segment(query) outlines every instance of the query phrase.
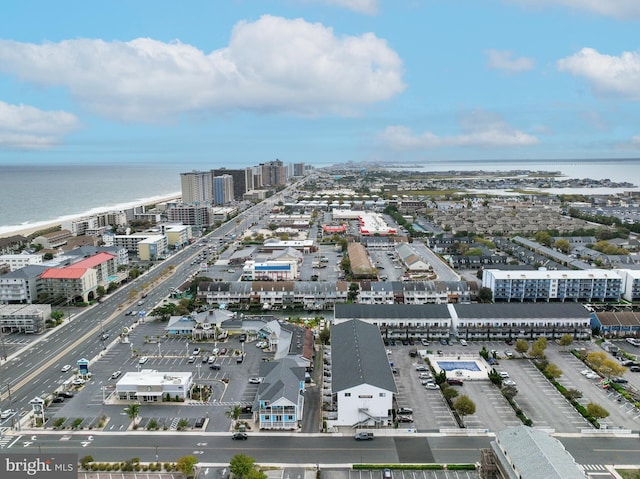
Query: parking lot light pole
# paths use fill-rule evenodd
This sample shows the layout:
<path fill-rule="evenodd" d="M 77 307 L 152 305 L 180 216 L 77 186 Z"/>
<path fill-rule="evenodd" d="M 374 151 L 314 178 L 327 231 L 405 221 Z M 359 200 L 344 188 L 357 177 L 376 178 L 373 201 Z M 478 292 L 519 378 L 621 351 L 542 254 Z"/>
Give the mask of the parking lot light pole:
<path fill-rule="evenodd" d="M 158 453 L 158 445 L 155 445 L 155 460 L 157 463 L 159 458 Z"/>

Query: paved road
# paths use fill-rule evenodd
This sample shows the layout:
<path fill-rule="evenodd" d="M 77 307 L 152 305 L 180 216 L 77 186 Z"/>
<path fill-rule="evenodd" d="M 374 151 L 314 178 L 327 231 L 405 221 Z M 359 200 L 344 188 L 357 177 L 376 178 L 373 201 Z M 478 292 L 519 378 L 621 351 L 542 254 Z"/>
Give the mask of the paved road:
<path fill-rule="evenodd" d="M 266 434 L 251 434 L 247 441 L 232 441 L 228 434 L 176 433 L 147 433 L 123 434 L 95 433 L 90 432 L 7 436 L 0 444 L 5 452 L 33 451 L 59 453 L 78 453 L 80 457 L 91 454 L 96 461 L 118 461 L 137 456 L 143 461 L 154 461 L 157 446 L 159 461 L 174 461 L 180 457 L 190 454 L 195 454 L 200 463 L 227 463 L 234 454 L 243 453 L 255 458 L 257 462 L 292 464 L 318 464 L 327 465 L 361 463 L 442 463 L 475 462 L 479 460 L 479 449 L 487 447 L 493 438 L 488 436 L 468 437 L 444 437 L 420 435 L 401 437 L 378 437 L 373 441 L 355 441 L 350 437 L 334 437 L 326 435 Z M 579 464 L 633 464 L 638 462 L 638 438 L 599 437 L 595 438 L 562 438 L 560 440 Z"/>

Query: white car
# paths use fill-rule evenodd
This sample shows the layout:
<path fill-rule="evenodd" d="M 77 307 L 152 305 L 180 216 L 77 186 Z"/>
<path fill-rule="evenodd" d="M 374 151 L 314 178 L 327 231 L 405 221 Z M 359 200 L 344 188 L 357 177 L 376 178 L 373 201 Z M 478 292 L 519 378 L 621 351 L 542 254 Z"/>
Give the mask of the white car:
<path fill-rule="evenodd" d="M 516 386 L 516 382 L 510 379 L 505 379 L 507 380 L 503 381 L 503 386 L 511 386 L 515 387 Z"/>
<path fill-rule="evenodd" d="M 428 382 L 425 384 L 425 388 L 428 389 L 436 390 L 439 389 L 437 384 L 433 382 Z"/>
<path fill-rule="evenodd" d="M 423 338 L 421 340 L 421 344 L 424 346 L 429 346 L 429 341 L 427 339 Z"/>
<path fill-rule="evenodd" d="M 14 409 L 9 409 L 2 411 L 0 414 L 0 419 L 6 419 L 14 415 L 17 411 Z"/>
<path fill-rule="evenodd" d="M 466 340 L 464 339 L 460 339 L 459 341 L 462 346 L 466 346 L 468 345 Z"/>
<path fill-rule="evenodd" d="M 502 372 L 499 372 L 500 377 L 505 378 L 503 379 L 509 378 L 509 373 L 505 371 L 500 371 Z"/>
<path fill-rule="evenodd" d="M 587 374 L 584 376 L 588 379 L 600 379 L 600 376 L 597 374 L 593 372 L 591 372 Z"/>
<path fill-rule="evenodd" d="M 61 372 L 66 372 L 70 370 L 71 369 L 71 365 L 67 365 L 69 364 L 65 365 L 61 368 Z"/>
<path fill-rule="evenodd" d="M 111 374 L 110 379 L 117 379 L 123 373 L 119 370 Z"/>
<path fill-rule="evenodd" d="M 212 355 L 218 355 L 220 350 L 219 348 L 214 348 L 212 351 Z"/>
<path fill-rule="evenodd" d="M 259 377 L 252 377 L 254 378 L 250 378 L 249 381 L 250 384 L 260 384 L 263 380 L 263 378 Z"/>
<path fill-rule="evenodd" d="M 139 364 L 145 364 L 148 360 L 149 358 L 146 356 L 144 356 L 139 359 Z"/>
<path fill-rule="evenodd" d="M 80 378 L 77 378 L 72 381 L 72 385 L 81 385 L 85 384 L 86 381 L 84 379 Z"/>

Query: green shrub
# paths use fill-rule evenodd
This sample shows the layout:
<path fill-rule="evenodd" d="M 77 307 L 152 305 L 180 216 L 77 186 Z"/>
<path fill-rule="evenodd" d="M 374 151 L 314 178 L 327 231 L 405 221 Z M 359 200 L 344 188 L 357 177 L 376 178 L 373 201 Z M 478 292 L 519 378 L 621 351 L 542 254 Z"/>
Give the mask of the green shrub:
<path fill-rule="evenodd" d="M 476 465 L 474 464 L 447 464 L 446 467 L 447 470 L 476 470 Z"/>

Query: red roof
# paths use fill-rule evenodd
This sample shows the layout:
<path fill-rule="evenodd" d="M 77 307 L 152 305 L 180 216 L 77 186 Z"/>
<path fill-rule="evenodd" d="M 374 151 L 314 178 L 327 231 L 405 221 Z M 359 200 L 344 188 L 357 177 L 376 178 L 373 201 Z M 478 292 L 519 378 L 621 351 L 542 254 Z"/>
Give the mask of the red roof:
<path fill-rule="evenodd" d="M 44 279 L 80 279 L 86 272 L 88 268 L 78 268 L 68 267 L 66 268 L 49 268 L 42 273 L 41 278 Z"/>
<path fill-rule="evenodd" d="M 102 252 L 83 260 L 73 264 L 71 267 L 74 268 L 92 268 L 112 259 L 116 257 L 110 253 Z"/>

